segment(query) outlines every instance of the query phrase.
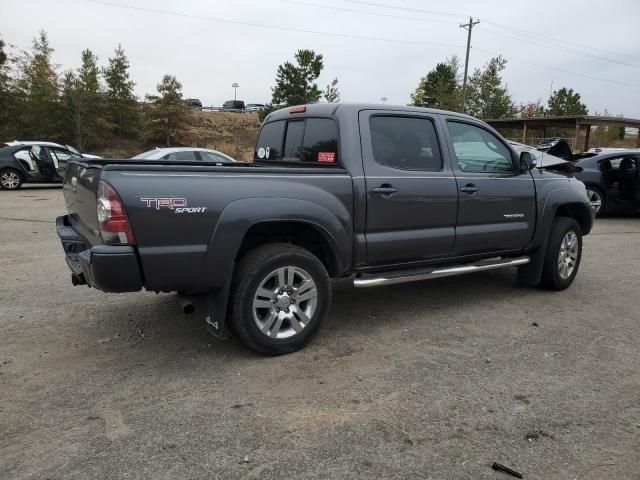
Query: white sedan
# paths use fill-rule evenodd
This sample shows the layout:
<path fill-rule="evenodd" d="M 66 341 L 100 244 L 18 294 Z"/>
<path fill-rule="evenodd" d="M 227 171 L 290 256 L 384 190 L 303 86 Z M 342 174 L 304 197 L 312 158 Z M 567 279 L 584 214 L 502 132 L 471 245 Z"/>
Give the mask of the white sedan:
<path fill-rule="evenodd" d="M 176 147 L 172 148 L 158 148 L 140 153 L 131 159 L 159 160 L 178 161 L 198 161 L 218 163 L 234 163 L 236 160 L 225 154 L 216 150 L 190 147 Z"/>

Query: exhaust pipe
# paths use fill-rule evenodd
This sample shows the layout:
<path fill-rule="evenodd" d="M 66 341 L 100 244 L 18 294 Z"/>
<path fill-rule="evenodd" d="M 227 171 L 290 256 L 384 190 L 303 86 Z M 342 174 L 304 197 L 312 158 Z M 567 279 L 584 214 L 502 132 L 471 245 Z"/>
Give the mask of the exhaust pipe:
<path fill-rule="evenodd" d="M 184 313 L 185 314 L 193 314 L 195 311 L 195 307 L 194 303 L 187 299 L 183 299 L 181 302 L 181 306 Z"/>

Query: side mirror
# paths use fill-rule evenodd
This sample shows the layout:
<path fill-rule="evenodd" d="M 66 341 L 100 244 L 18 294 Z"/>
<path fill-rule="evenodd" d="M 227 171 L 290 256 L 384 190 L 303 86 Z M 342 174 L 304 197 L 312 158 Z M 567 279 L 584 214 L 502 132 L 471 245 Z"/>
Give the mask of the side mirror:
<path fill-rule="evenodd" d="M 533 169 L 536 165 L 536 159 L 531 153 L 527 151 L 520 152 L 520 166 L 522 171 L 529 170 Z"/>

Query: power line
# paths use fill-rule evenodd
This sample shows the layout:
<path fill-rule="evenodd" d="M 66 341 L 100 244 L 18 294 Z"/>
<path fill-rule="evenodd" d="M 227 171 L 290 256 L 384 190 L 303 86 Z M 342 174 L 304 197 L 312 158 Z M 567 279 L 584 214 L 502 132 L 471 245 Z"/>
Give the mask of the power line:
<path fill-rule="evenodd" d="M 458 22 L 451 20 L 447 20 L 429 19 L 412 17 L 399 15 L 379 13 L 380 12 L 370 12 L 362 10 L 344 8 L 326 5 L 305 2 L 297 0 L 280 0 L 284 2 L 304 6 L 313 7 L 345 12 L 363 14 L 367 15 L 402 19 L 407 20 L 428 22 L 437 23 L 457 24 Z"/>
<path fill-rule="evenodd" d="M 202 16 L 164 10 L 115 3 L 99 0 L 84 0 L 90 3 L 107 6 L 158 14 L 222 23 L 262 28 L 311 34 L 363 40 L 368 40 L 392 43 L 397 43 L 413 45 L 439 47 L 456 48 L 460 48 L 461 45 L 446 44 L 388 38 L 328 32 L 264 24 Z"/>
<path fill-rule="evenodd" d="M 493 25 L 531 38 L 541 39 L 548 42 L 551 42 L 562 45 L 570 45 L 574 47 L 597 51 L 604 53 L 626 57 L 631 59 L 640 60 L 640 57 L 602 49 L 590 46 L 573 43 L 568 41 L 552 37 L 545 36 L 543 37 L 538 34 L 525 30 L 520 29 L 488 20 L 482 19 L 485 23 Z"/>
<path fill-rule="evenodd" d="M 361 0 L 343 0 L 346 2 L 363 5 L 372 6 L 390 9 L 416 12 L 458 18 L 465 18 L 469 16 L 467 15 L 438 11 L 434 11 L 417 8 L 405 7 L 396 5 L 392 5 Z"/>
<path fill-rule="evenodd" d="M 573 48 L 561 45 L 557 45 L 550 43 L 542 43 L 537 41 L 515 37 L 491 30 L 483 29 L 484 32 L 518 41 L 551 49 L 561 49 L 574 54 L 582 55 L 600 60 L 632 67 L 636 68 L 640 68 L 640 65 L 633 64 L 617 60 L 604 57 L 586 52 L 579 51 Z"/>
<path fill-rule="evenodd" d="M 558 72 L 595 80 L 636 88 L 640 88 L 640 85 L 636 85 L 607 79 L 600 77 L 596 77 L 579 73 L 566 70 L 560 69 L 556 67 L 547 66 L 514 57 L 508 56 L 501 53 L 489 50 L 479 47 L 474 47 L 474 49 L 480 51 L 494 55 L 500 55 L 504 58 L 511 61 L 515 61 L 527 64 L 541 68 Z"/>
<path fill-rule="evenodd" d="M 490 24 L 519 34 L 528 36 L 532 38 L 539 39 L 549 42 L 554 42 L 558 44 L 570 45 L 574 47 L 597 51 L 604 53 L 621 56 L 633 59 L 640 60 L 640 57 L 630 55 L 622 53 L 602 49 L 586 45 L 583 45 L 552 37 L 544 36 L 525 30 L 520 29 L 482 18 L 481 19 L 485 23 Z M 396 5 L 392 5 L 363 0 L 342 0 L 346 2 L 383 8 L 395 10 L 399 10 L 420 13 L 453 17 L 457 18 L 470 16 L 455 13 L 436 11 L 419 8 L 415 8 Z"/>

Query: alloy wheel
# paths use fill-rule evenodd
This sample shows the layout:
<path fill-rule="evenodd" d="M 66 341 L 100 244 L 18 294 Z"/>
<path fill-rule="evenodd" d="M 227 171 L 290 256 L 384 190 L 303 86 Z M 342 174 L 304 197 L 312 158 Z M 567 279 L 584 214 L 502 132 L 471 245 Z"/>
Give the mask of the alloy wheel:
<path fill-rule="evenodd" d="M 602 198 L 599 192 L 591 189 L 587 189 L 587 193 L 588 199 L 595 214 L 597 215 L 600 211 L 602 207 Z"/>
<path fill-rule="evenodd" d="M 4 188 L 9 189 L 15 189 L 19 186 L 20 182 L 20 178 L 18 174 L 14 172 L 10 171 L 8 172 L 4 172 L 0 177 L 0 183 Z"/>
<path fill-rule="evenodd" d="M 558 257 L 558 272 L 560 277 L 564 280 L 568 279 L 575 269 L 577 263 L 579 252 L 579 248 L 578 235 L 572 229 L 565 234 L 562 240 Z"/>
<path fill-rule="evenodd" d="M 273 339 L 282 339 L 289 338 L 299 333 L 309 325 L 318 305 L 318 291 L 315 283 L 310 274 L 301 268 L 292 266 L 286 266 L 273 271 L 261 281 L 254 295 L 253 306 L 252 310 L 255 323 L 263 334 Z"/>

